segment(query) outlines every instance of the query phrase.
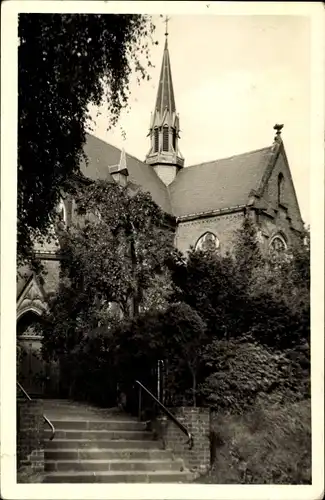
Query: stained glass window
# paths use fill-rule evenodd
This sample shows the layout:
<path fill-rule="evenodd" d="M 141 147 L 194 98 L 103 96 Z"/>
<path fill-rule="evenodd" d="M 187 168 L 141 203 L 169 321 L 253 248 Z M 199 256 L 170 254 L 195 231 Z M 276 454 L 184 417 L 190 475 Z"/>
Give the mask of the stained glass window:
<path fill-rule="evenodd" d="M 219 247 L 220 243 L 216 235 L 211 232 L 207 232 L 199 238 L 196 244 L 195 249 L 197 250 L 208 251 L 212 251 L 210 252 L 216 251 Z"/>
<path fill-rule="evenodd" d="M 279 235 L 277 235 L 271 240 L 270 244 L 270 248 L 273 253 L 277 253 L 278 254 L 285 252 L 286 248 L 287 250 L 287 245 L 283 237 Z"/>

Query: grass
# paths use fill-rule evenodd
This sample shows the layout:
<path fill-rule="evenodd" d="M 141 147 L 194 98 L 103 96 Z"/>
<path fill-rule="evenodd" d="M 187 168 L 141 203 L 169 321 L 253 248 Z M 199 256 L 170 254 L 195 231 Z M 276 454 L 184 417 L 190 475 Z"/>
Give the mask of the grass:
<path fill-rule="evenodd" d="M 215 458 L 211 469 L 206 476 L 199 478 L 196 482 L 202 483 L 227 484 L 311 484 L 311 415 L 310 400 L 305 400 L 297 403 L 289 403 L 285 405 L 269 405 L 256 407 L 253 411 L 240 415 L 214 415 L 211 434 Z"/>

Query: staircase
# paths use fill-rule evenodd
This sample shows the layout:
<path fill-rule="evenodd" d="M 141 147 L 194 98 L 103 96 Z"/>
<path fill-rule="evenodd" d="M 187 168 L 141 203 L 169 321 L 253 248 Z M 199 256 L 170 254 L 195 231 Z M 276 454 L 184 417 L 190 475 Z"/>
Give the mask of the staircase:
<path fill-rule="evenodd" d="M 55 426 L 56 432 L 54 440 L 49 442 L 50 430 L 45 429 L 45 477 L 43 482 L 50 483 L 133 483 L 137 482 L 150 483 L 177 483 L 190 482 L 192 475 L 185 467 L 182 459 L 174 457 L 171 450 L 163 449 L 162 443 L 154 438 L 153 433 L 145 429 L 145 423 L 141 422 L 117 409 L 100 409 L 79 403 L 63 400 L 44 400 L 44 407 L 45 414 Z"/>

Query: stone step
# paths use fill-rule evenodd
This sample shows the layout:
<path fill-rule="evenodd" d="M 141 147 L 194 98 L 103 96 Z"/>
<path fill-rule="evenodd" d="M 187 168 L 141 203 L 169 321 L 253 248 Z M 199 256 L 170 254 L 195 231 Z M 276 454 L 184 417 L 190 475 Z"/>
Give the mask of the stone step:
<path fill-rule="evenodd" d="M 132 419 L 124 414 L 118 414 L 116 413 L 112 414 L 104 412 L 88 411 L 81 410 L 79 411 L 72 411 L 44 410 L 45 415 L 51 420 L 101 420 L 99 421 L 113 420 L 117 422 L 122 422 L 129 418 L 129 421 L 135 423 L 141 423 L 136 419 Z"/>
<path fill-rule="evenodd" d="M 93 448 L 96 446 L 96 448 L 105 448 L 125 450 L 132 449 L 162 449 L 162 442 L 150 439 L 146 440 L 138 439 L 127 439 L 105 440 L 99 440 L 94 443 L 94 441 L 89 439 L 57 439 L 55 437 L 53 441 L 45 441 L 45 445 L 47 450 L 52 449 L 70 449 Z"/>
<path fill-rule="evenodd" d="M 82 405 L 74 406 L 51 405 L 43 404 L 44 411 L 49 411 L 53 412 L 55 411 L 60 412 L 75 413 L 82 412 L 95 412 L 99 414 L 118 415 L 124 415 L 125 417 L 125 412 L 118 408 L 101 408 Z"/>
<path fill-rule="evenodd" d="M 148 450 L 138 449 L 123 449 L 123 450 L 107 448 L 85 448 L 81 449 L 45 449 L 44 455 L 45 460 L 52 461 L 62 460 L 66 461 L 75 460 L 88 460 L 90 459 L 103 460 L 173 460 L 173 455 L 171 450 L 147 449 Z"/>
<path fill-rule="evenodd" d="M 153 440 L 153 436 L 150 432 L 146 431 L 129 430 L 112 430 L 82 431 L 64 431 L 56 430 L 56 438 L 63 439 L 84 439 L 93 440 L 96 442 L 103 439 L 108 440 L 142 440 L 146 441 L 149 440 Z"/>
<path fill-rule="evenodd" d="M 51 410 L 53 409 L 61 411 L 87 411 L 106 412 L 113 414 L 126 414 L 118 407 L 109 407 L 105 408 L 96 406 L 86 403 L 73 402 L 56 400 L 43 400 L 43 405 L 45 410 L 49 409 Z"/>
<path fill-rule="evenodd" d="M 116 421 L 104 419 L 103 420 L 91 419 L 83 420 L 85 419 L 53 419 L 52 417 L 51 421 L 54 426 L 56 430 L 105 430 L 109 431 L 114 430 L 118 431 L 119 430 L 124 431 L 145 432 L 145 425 L 143 422 L 133 421 Z"/>
<path fill-rule="evenodd" d="M 164 483 L 187 483 L 192 479 L 192 475 L 187 471 L 182 472 L 178 471 L 152 471 L 148 472 L 132 471 L 106 471 L 102 472 L 80 471 L 69 471 L 65 472 L 62 471 L 58 472 L 49 472 L 44 479 L 43 483 Z"/>
<path fill-rule="evenodd" d="M 106 416 L 110 416 L 115 418 L 119 418 L 121 417 L 125 419 L 126 413 L 119 408 L 100 408 L 91 406 L 81 405 L 68 405 L 46 404 L 45 402 L 44 406 L 44 412 L 52 414 L 58 413 L 59 414 L 65 414 L 69 415 L 80 414 L 94 414 Z"/>
<path fill-rule="evenodd" d="M 97 472 L 112 471 L 119 471 L 117 472 L 128 471 L 177 471 L 184 472 L 184 464 L 182 459 L 174 460 L 100 460 L 94 459 L 92 460 L 83 460 L 77 461 L 73 460 L 55 461 L 45 461 L 45 471 L 85 471 L 89 472 L 93 471 Z"/>
<path fill-rule="evenodd" d="M 62 439 L 74 439 L 72 440 L 81 439 L 93 440 L 95 441 L 105 439 L 105 440 L 116 439 L 126 439 L 130 438 L 139 439 L 143 439 L 147 440 L 153 438 L 152 434 L 147 431 L 128 431 L 124 430 L 122 431 L 114 430 L 116 431 L 108 430 L 74 430 L 70 429 L 66 430 L 61 430 L 56 428 L 55 436 L 55 440 Z M 45 431 L 44 434 L 45 440 L 50 438 L 51 434 L 51 431 Z"/>

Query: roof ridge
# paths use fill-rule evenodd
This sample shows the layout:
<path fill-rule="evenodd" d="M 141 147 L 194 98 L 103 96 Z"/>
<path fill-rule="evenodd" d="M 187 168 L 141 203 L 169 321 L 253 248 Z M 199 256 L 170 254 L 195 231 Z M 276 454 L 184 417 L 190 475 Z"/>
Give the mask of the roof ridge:
<path fill-rule="evenodd" d="M 93 134 L 89 133 L 86 134 L 90 136 L 91 136 L 103 143 L 109 146 L 114 148 L 120 152 L 125 148 L 120 148 L 105 140 L 104 140 L 97 136 Z M 144 164 L 146 163 L 142 161 L 138 158 L 124 150 L 126 155 Z"/>
<path fill-rule="evenodd" d="M 242 156 L 248 155 L 260 152 L 264 150 L 272 149 L 270 148 L 273 146 L 268 146 L 254 150 L 246 152 L 233 155 L 228 157 L 224 157 L 204 162 L 197 164 L 191 165 L 187 167 L 186 166 L 186 170 L 190 168 L 206 165 L 212 163 L 228 160 Z"/>

